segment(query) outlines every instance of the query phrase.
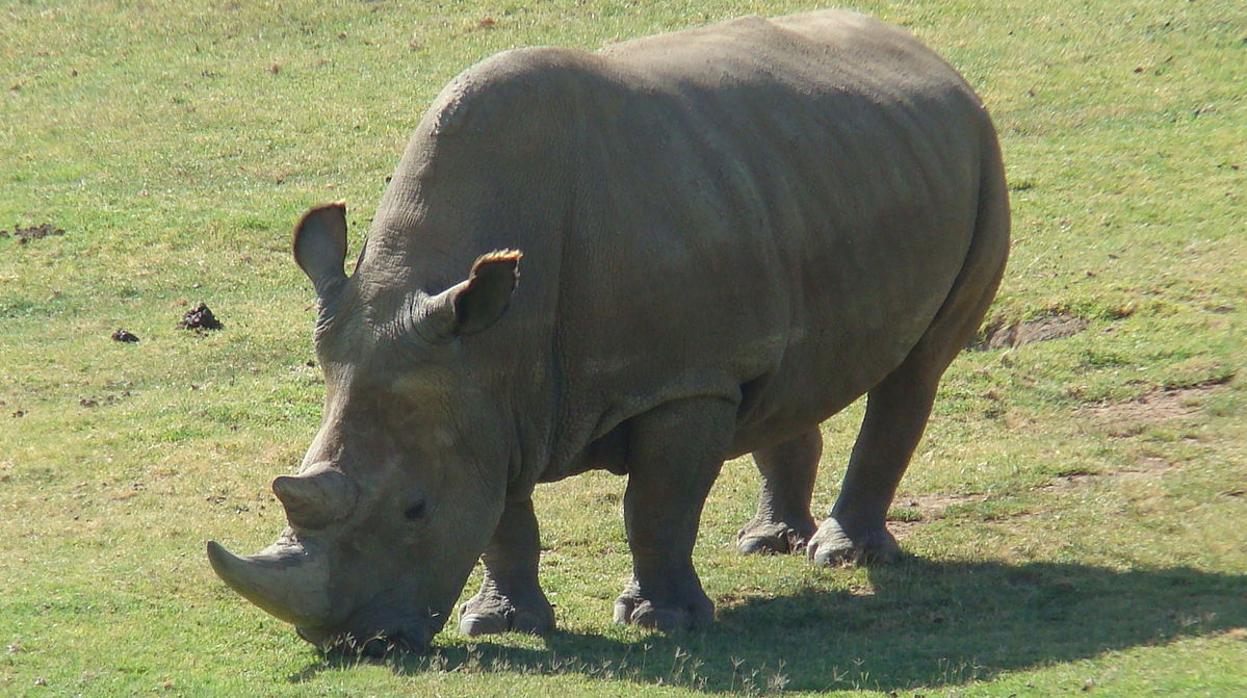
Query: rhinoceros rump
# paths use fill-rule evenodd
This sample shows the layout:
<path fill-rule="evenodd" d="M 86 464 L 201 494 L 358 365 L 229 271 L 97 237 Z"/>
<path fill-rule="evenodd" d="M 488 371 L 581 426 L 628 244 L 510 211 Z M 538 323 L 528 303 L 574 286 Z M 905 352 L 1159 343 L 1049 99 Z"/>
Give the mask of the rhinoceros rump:
<path fill-rule="evenodd" d="M 980 101 L 954 70 L 904 32 L 853 13 L 819 12 L 767 21 L 753 18 L 613 46 L 596 54 L 549 48 L 508 51 L 466 70 L 443 91 L 419 125 L 380 204 L 353 277 L 343 273 L 347 242 L 344 205 L 315 207 L 296 226 L 293 253 L 321 299 L 314 341 L 327 382 L 323 422 L 298 474 L 273 483 L 290 525 L 275 545 L 246 559 L 209 542 L 211 565 L 230 586 L 319 645 L 350 639 L 372 652 L 394 643 L 420 648 L 443 626 L 476 560 L 485 562 L 485 585 L 461 610 L 460 628 L 468 634 L 553 628 L 554 615 L 538 583 L 538 531 L 530 496 L 535 485 L 597 467 L 629 476 L 623 509 L 634 573 L 614 607 L 616 621 L 674 630 L 702 625 L 714 616 L 690 558 L 704 500 L 724 460 L 751 452 L 764 479 L 757 514 L 738 535 L 741 552 L 806 552 L 815 563 L 891 558 L 898 550 L 884 515 L 927 420 L 941 374 L 975 330 L 994 295 L 1007 258 L 1009 212 L 997 138 Z M 822 444 L 818 424 L 865 393 L 869 404 L 837 503 L 819 526 L 808 508 Z"/>

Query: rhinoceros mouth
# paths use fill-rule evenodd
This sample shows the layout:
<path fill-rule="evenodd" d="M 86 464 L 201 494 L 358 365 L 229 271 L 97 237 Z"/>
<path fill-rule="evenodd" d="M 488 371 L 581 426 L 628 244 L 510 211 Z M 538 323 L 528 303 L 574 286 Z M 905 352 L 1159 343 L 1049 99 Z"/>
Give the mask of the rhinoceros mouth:
<path fill-rule="evenodd" d="M 296 624 L 296 633 L 302 639 L 314 645 L 325 654 L 357 656 L 380 657 L 396 652 L 422 653 L 428 650 L 433 636 L 442 628 L 435 620 L 440 616 L 429 609 L 422 613 L 402 600 L 412 598 L 411 588 L 391 587 L 377 593 L 355 607 L 343 621 L 330 624 Z"/>
<path fill-rule="evenodd" d="M 296 633 L 302 639 L 316 646 L 321 652 L 331 655 L 365 656 L 376 658 L 395 653 L 423 653 L 429 649 L 433 633 L 424 623 L 411 621 L 396 625 L 388 629 L 361 633 L 338 630 L 330 630 L 301 626 L 296 627 Z"/>

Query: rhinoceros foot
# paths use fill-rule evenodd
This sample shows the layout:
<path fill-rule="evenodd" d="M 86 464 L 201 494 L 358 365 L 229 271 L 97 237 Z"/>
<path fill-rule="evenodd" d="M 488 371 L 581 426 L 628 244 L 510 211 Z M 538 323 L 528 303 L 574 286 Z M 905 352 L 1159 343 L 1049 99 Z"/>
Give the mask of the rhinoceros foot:
<path fill-rule="evenodd" d="M 630 624 L 669 633 L 690 631 L 708 626 L 714 621 L 714 605 L 695 580 L 692 584 L 676 585 L 672 592 L 664 595 L 661 600 L 647 598 L 633 581 L 617 599 L 614 606 L 614 622 L 620 624 Z"/>
<path fill-rule="evenodd" d="M 743 527 L 738 533 L 737 548 L 743 554 L 779 554 L 798 553 L 804 551 L 815 530 L 813 522 L 793 524 L 782 521 L 760 520 L 756 518 Z"/>
<path fill-rule="evenodd" d="M 471 637 L 512 631 L 534 634 L 543 634 L 552 631 L 555 626 L 555 618 L 552 606 L 539 588 L 535 593 L 505 595 L 495 590 L 483 590 L 461 606 L 460 613 L 460 632 Z"/>
<path fill-rule="evenodd" d="M 900 547 L 890 532 L 883 525 L 849 535 L 835 518 L 828 517 L 820 526 L 808 543 L 806 552 L 808 556 L 817 566 L 836 566 L 846 564 L 865 564 L 893 562 L 901 556 Z"/>

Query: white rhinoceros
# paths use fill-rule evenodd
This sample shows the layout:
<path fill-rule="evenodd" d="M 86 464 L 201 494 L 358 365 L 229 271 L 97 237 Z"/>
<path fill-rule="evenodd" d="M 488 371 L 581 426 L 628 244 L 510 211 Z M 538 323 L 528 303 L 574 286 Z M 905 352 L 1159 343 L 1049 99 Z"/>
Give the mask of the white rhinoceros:
<path fill-rule="evenodd" d="M 764 479 L 758 512 L 739 534 L 742 552 L 806 550 L 815 563 L 893 556 L 898 546 L 885 527 L 885 512 L 924 428 L 942 372 L 977 329 L 1002 277 L 1008 251 L 1008 200 L 997 136 L 982 103 L 955 70 L 905 32 L 856 14 L 826 11 L 768 20 L 752 18 L 619 44 L 596 53 L 554 48 L 507 51 L 466 70 L 444 89 L 415 132 L 380 204 L 353 277 L 345 276 L 346 226 L 342 203 L 314 208 L 297 224 L 293 253 L 321 299 L 315 342 L 327 385 L 323 422 L 298 474 L 272 483 L 290 524 L 275 546 L 245 559 L 209 542 L 211 565 L 230 586 L 319 645 L 349 636 L 372 652 L 394 643 L 420 648 L 444 625 L 477 559 L 485 561 L 485 585 L 461 610 L 460 628 L 468 634 L 553 628 L 553 612 L 538 583 L 539 534 L 530 497 L 535 485 L 598 467 L 629 476 L 623 510 L 634 570 L 613 611 L 616 621 L 673 630 L 705 624 L 714 616 L 690 557 L 704 500 L 724 460 L 751 452 Z M 869 403 L 837 503 L 819 525 L 808 509 L 822 444 L 818 424 L 866 393 Z"/>

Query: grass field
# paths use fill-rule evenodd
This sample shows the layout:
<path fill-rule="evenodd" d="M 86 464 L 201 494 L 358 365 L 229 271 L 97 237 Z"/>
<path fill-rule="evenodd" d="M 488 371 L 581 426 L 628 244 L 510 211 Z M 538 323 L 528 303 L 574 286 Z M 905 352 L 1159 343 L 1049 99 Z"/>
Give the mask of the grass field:
<path fill-rule="evenodd" d="M 981 350 L 964 353 L 947 375 L 934 417 L 893 510 L 893 528 L 911 556 L 892 567 L 817 570 L 796 557 L 743 559 L 734 553 L 734 532 L 751 515 L 758 479 L 748 460 L 729 463 L 710 497 L 695 559 L 719 616 L 712 630 L 669 638 L 609 624 L 610 605 L 630 570 L 620 512 L 621 478 L 587 475 L 539 489 L 544 581 L 562 629 L 546 639 L 510 635 L 472 644 L 450 629 L 436 638 L 434 655 L 371 663 L 324 657 L 217 581 L 202 554 L 207 537 L 244 552 L 269 543 L 284 522 L 268 482 L 296 466 L 318 423 L 322 386 L 311 348 L 314 294 L 288 255 L 288 232 L 300 212 L 316 202 L 347 199 L 354 251 L 407 136 L 438 89 L 460 69 L 502 48 L 546 43 L 586 47 L 749 13 L 774 14 L 816 6 L 809 2 L 567 0 L 433 3 L 41 2 L 0 3 L 0 224 L 0 340 L 0 694 L 607 695 L 860 691 L 916 695 L 1247 695 L 1247 395 L 1240 372 L 1247 358 L 1247 8 L 1239 0 L 935 1 L 854 3 L 854 7 L 908 27 L 960 68 L 992 109 L 1004 144 L 1014 206 L 1014 253 Z M 815 505 L 830 508 L 861 412 L 858 406 L 831 420 Z M 203 335 L 175 328 L 184 311 L 202 301 L 216 311 L 226 328 Z M 26 240 L 16 233 L 47 222 L 65 234 Z M 121 327 L 142 338 L 134 344 L 109 339 Z"/>

